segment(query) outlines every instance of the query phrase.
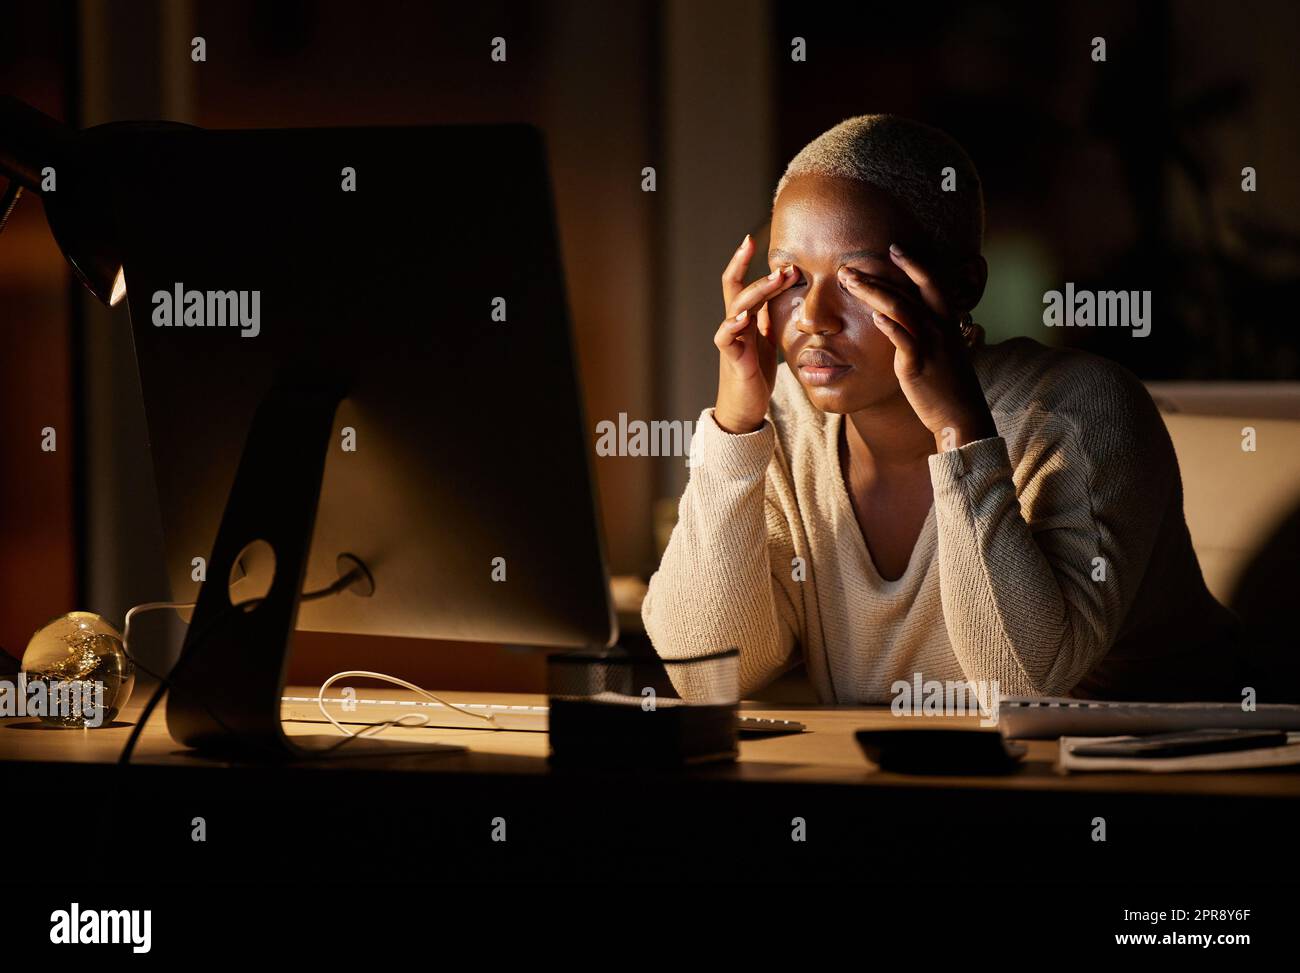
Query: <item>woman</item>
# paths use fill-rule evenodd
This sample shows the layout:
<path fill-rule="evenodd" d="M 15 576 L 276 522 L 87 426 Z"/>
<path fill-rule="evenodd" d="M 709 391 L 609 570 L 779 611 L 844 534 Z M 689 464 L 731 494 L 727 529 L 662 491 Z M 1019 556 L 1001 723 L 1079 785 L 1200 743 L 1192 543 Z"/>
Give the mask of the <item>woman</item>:
<path fill-rule="evenodd" d="M 750 694 L 802 660 L 821 700 L 830 703 L 887 703 L 896 680 L 993 681 L 1002 695 L 1236 699 L 1243 685 L 1232 648 L 1237 621 L 1206 589 L 1186 528 L 1176 457 L 1161 419 L 1143 385 L 1117 365 L 1084 353 L 1051 349 L 1024 337 L 987 347 L 969 315 L 985 287 L 982 192 L 975 168 L 960 146 L 938 130 L 894 116 L 868 115 L 848 119 L 810 143 L 791 161 L 774 194 L 768 277 L 743 285 L 756 245 L 747 235 L 721 277 L 727 315 L 714 336 L 720 359 L 718 398 L 697 425 L 690 478 L 669 545 L 642 607 L 645 626 L 660 656 L 678 659 L 738 646 L 742 695 Z"/>

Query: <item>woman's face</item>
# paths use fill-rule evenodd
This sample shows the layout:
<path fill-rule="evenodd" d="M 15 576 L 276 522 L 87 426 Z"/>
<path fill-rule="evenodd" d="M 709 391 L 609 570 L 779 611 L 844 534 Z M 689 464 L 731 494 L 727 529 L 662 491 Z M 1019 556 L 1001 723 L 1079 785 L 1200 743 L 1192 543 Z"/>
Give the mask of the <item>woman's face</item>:
<path fill-rule="evenodd" d="M 771 225 L 770 268 L 794 264 L 800 275 L 797 282 L 768 303 L 768 314 L 784 355 L 813 405 L 825 412 L 849 414 L 902 394 L 893 369 L 894 345 L 872 322 L 872 308 L 845 290 L 838 280 L 838 268 L 847 265 L 862 272 L 878 285 L 919 299 L 919 290 L 889 258 L 889 245 L 894 241 L 906 252 L 920 252 L 922 243 L 916 221 L 886 193 L 853 180 L 804 175 L 788 182 L 776 200 Z"/>

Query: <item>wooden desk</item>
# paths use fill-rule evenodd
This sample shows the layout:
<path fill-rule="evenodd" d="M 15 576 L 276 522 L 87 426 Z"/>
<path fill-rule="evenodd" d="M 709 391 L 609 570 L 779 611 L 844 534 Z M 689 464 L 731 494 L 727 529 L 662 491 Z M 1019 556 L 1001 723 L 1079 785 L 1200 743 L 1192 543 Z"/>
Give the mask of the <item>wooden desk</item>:
<path fill-rule="evenodd" d="M 867 761 L 852 735 L 857 729 L 896 728 L 901 721 L 886 707 L 815 707 L 746 703 L 741 707 L 746 714 L 799 720 L 809 731 L 796 735 L 742 738 L 738 763 L 690 770 L 687 776 L 760 782 L 796 782 L 856 785 L 866 787 L 952 788 L 965 787 L 1018 791 L 1154 793 L 1176 795 L 1235 795 L 1249 798 L 1300 799 L 1300 771 L 1272 770 L 1246 773 L 1142 774 L 1097 773 L 1065 775 L 1055 771 L 1056 740 L 1025 741 L 1030 749 L 1021 771 L 1006 776 L 926 777 L 881 772 Z M 319 762 L 318 768 L 346 771 L 364 763 L 406 773 L 550 773 L 546 733 L 467 729 L 394 727 L 384 732 L 383 738 L 448 743 L 469 748 L 465 754 Z M 116 761 L 148 694 L 138 691 L 112 727 L 81 731 L 46 729 L 31 718 L 0 719 L 0 734 L 0 762 L 31 762 L 108 764 Z M 168 735 L 161 703 L 142 735 L 132 761 L 136 765 L 210 767 L 212 762 L 178 746 Z M 544 695 L 499 693 L 445 692 L 440 695 L 455 703 L 497 702 L 524 705 L 546 705 Z M 978 726 L 978 717 L 902 717 L 924 726 Z M 284 726 L 289 736 L 336 733 L 328 724 L 288 722 Z M 404 689 L 359 690 L 360 698 L 418 698 Z M 285 695 L 313 696 L 318 687 L 290 686 Z"/>
<path fill-rule="evenodd" d="M 0 720 L 0 771 L 8 784 L 38 794 L 102 794 L 124 832 L 178 866 L 210 853 L 188 841 L 191 817 L 203 815 L 229 853 L 206 867 L 250 861 L 249 855 L 304 853 L 323 840 L 344 855 L 348 848 L 413 847 L 457 859 L 468 868 L 623 869 L 646 859 L 680 868 L 807 876 L 808 870 L 881 869 L 908 874 L 927 862 L 1020 863 L 1068 863 L 1074 874 L 1103 874 L 1122 862 L 1229 875 L 1253 849 L 1272 867 L 1290 868 L 1300 861 L 1295 828 L 1300 773 L 1281 771 L 1180 775 L 1060 774 L 1054 770 L 1055 741 L 1033 741 L 1024 767 L 1010 776 L 925 777 L 883 773 L 867 763 L 852 735 L 859 728 L 898 726 L 888 708 L 745 707 L 747 712 L 799 719 L 810 729 L 802 735 L 743 739 L 739 761 L 676 772 L 578 771 L 550 767 L 543 733 L 456 729 L 391 729 L 385 737 L 461 744 L 467 752 L 264 766 L 217 763 L 180 749 L 167 734 L 161 706 L 142 736 L 132 767 L 114 765 L 146 694 L 140 691 L 115 726 L 84 732 L 35 728 L 32 720 Z M 451 701 L 544 703 L 544 697 L 452 692 Z M 290 735 L 334 732 L 328 725 L 288 723 Z M 492 842 L 489 823 L 500 816 L 508 824 L 508 842 Z M 809 841 L 791 840 L 794 818 L 804 820 Z M 927 724 L 977 722 L 977 718 L 915 718 Z M 1093 841 L 1094 820 L 1106 819 L 1107 841 Z M 367 856 L 373 867 L 395 867 L 393 861 Z M 289 687 L 290 694 L 311 695 L 309 687 Z M 1231 837 L 1217 843 L 1207 833 Z"/>

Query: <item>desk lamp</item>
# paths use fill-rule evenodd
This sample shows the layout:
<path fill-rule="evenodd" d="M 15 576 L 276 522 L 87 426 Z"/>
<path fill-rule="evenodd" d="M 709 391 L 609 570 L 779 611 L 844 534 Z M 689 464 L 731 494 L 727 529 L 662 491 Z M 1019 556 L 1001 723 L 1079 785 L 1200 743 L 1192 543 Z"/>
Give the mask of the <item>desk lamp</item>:
<path fill-rule="evenodd" d="M 102 130 L 119 126 L 103 126 L 78 133 L 17 99 L 0 96 L 0 170 L 9 182 L 0 203 L 0 231 L 24 189 L 39 195 L 45 207 L 47 220 L 57 243 L 80 281 L 103 303 L 113 307 L 126 295 L 122 263 L 103 230 L 111 224 L 102 217 L 103 191 L 92 165 Z"/>

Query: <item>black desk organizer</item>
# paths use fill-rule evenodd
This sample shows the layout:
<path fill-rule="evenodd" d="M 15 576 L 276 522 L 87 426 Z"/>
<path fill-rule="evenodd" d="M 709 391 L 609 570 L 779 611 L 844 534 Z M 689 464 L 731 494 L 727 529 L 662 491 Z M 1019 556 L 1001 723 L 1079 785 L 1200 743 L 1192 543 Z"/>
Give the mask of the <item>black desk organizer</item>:
<path fill-rule="evenodd" d="M 737 716 L 739 697 L 738 650 L 731 649 L 688 660 L 660 660 L 674 688 L 686 698 L 667 696 L 655 690 L 644 660 L 635 659 L 620 650 L 554 655 L 548 659 L 549 733 L 553 765 L 617 768 L 636 767 L 668 768 L 735 759 L 738 752 Z"/>

